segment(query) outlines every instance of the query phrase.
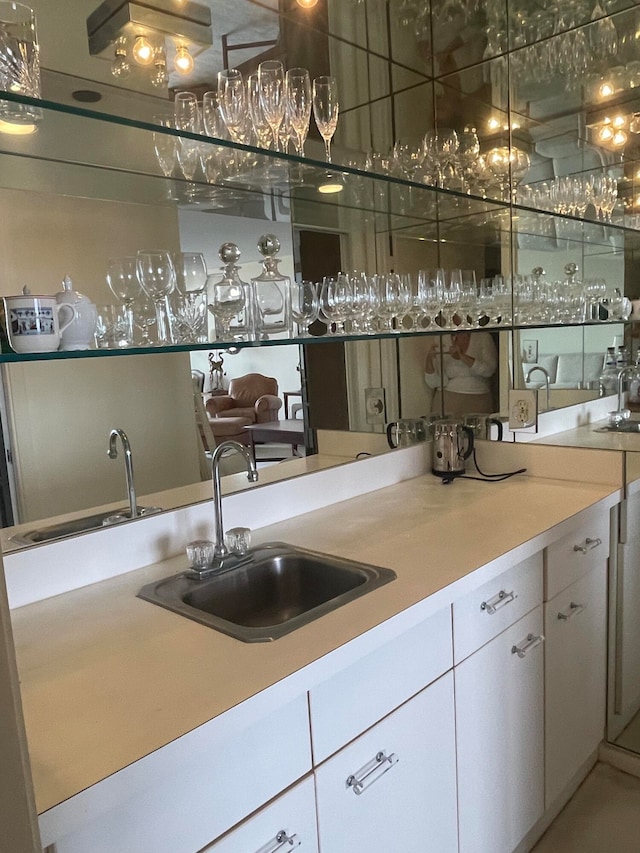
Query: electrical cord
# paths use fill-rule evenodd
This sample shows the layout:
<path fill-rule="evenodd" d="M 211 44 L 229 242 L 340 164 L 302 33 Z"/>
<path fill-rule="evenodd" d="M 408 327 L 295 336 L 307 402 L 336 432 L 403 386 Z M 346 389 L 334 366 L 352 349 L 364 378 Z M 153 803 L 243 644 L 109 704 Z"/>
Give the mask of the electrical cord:
<path fill-rule="evenodd" d="M 500 482 L 518 474 L 525 473 L 527 469 L 523 468 L 514 471 L 508 472 L 491 474 L 483 472 L 478 465 L 475 446 L 473 452 L 473 458 L 474 464 L 478 472 L 482 476 L 476 477 L 469 475 L 460 475 L 464 478 L 485 482 Z"/>

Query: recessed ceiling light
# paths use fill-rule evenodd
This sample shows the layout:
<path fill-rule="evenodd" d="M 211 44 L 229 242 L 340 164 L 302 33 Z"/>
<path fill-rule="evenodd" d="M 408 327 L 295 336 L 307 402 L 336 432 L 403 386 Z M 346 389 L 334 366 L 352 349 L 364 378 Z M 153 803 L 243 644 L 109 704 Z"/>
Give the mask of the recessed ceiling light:
<path fill-rule="evenodd" d="M 102 94 L 94 90 L 76 90 L 72 92 L 72 96 L 76 101 L 86 103 L 96 103 L 102 100 Z"/>

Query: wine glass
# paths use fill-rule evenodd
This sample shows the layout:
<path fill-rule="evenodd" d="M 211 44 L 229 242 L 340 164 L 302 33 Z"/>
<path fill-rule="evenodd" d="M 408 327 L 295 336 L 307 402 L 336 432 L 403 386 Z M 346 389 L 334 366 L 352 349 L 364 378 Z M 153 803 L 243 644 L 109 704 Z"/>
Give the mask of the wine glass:
<path fill-rule="evenodd" d="M 312 93 L 309 72 L 303 68 L 293 68 L 286 71 L 286 113 L 293 133 L 297 156 L 304 157 L 304 143 L 308 134 L 310 118 L 312 109 Z"/>
<path fill-rule="evenodd" d="M 330 146 L 337 127 L 339 108 L 337 85 L 335 78 L 326 76 L 314 78 L 312 94 L 312 102 L 314 118 L 319 132 L 324 141 L 327 162 L 331 163 Z"/>
<path fill-rule="evenodd" d="M 241 282 L 235 282 L 226 276 L 220 279 L 219 274 L 207 277 L 207 292 L 211 300 L 208 306 L 210 313 L 214 315 L 220 326 L 219 334 L 216 334 L 216 338 L 222 340 L 234 339 L 230 327 L 231 322 L 243 309 L 245 305 L 245 298 L 244 289 Z M 216 280 L 211 281 L 212 277 Z"/>
<path fill-rule="evenodd" d="M 141 288 L 137 275 L 135 255 L 125 257 L 109 259 L 106 277 L 107 283 L 111 291 L 118 301 L 123 304 L 127 315 L 131 337 L 133 337 L 134 324 L 132 307 L 135 301 L 140 296 Z"/>
<path fill-rule="evenodd" d="M 142 336 L 137 345 L 142 347 L 149 346 L 153 346 L 154 342 L 149 333 L 150 328 L 156 324 L 156 314 L 154 302 L 148 298 L 145 293 L 141 290 L 139 297 L 136 299 L 132 307 L 134 322 L 134 328 L 141 330 Z"/>
<path fill-rule="evenodd" d="M 176 289 L 183 296 L 194 302 L 198 296 L 204 292 L 207 279 L 207 272 L 204 258 L 201 253 L 174 253 L 172 259 L 174 264 L 176 279 Z"/>
<path fill-rule="evenodd" d="M 264 115 L 270 127 L 272 134 L 274 150 L 279 151 L 279 129 L 284 119 L 286 105 L 284 67 L 279 60 L 268 60 L 259 64 L 257 73 L 260 101 L 264 111 Z"/>
<path fill-rule="evenodd" d="M 426 160 L 435 167 L 437 175 L 437 182 L 440 187 L 444 187 L 446 183 L 445 172 L 446 167 L 454 162 L 459 146 L 458 136 L 454 129 L 439 128 L 427 131 L 423 139 Z"/>
<path fill-rule="evenodd" d="M 415 138 L 401 138 L 396 141 L 393 150 L 393 157 L 403 176 L 413 181 L 417 172 L 422 166 L 424 162 L 426 154 L 422 140 Z"/>
<path fill-rule="evenodd" d="M 137 276 L 143 291 L 155 303 L 157 331 L 157 341 L 160 346 L 174 343 L 171 313 L 169 308 L 168 297 L 175 285 L 175 269 L 169 252 L 164 250 L 140 250 L 136 256 L 136 268 Z"/>
<path fill-rule="evenodd" d="M 310 281 L 294 281 L 291 285 L 291 313 L 297 327 L 296 331 L 297 337 L 309 337 L 308 327 L 319 317 L 319 298 L 317 285 Z"/>
<path fill-rule="evenodd" d="M 241 72 L 236 69 L 228 69 L 218 72 L 218 98 L 219 110 L 231 138 L 235 142 L 242 143 L 246 142 L 247 104 L 245 94 L 245 83 Z"/>

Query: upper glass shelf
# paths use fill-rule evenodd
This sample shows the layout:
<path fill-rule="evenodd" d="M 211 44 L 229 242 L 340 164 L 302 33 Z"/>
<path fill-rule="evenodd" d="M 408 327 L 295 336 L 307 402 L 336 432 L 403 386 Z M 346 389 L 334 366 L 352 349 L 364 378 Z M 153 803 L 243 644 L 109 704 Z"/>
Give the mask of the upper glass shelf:
<path fill-rule="evenodd" d="M 439 188 L 400 176 L 390 162 L 387 175 L 348 165 L 275 153 L 197 134 L 183 133 L 145 121 L 98 113 L 92 110 L 5 94 L 3 100 L 29 105 L 41 113 L 37 132 L 27 136 L 0 135 L 0 156 L 8 161 L 0 180 L 4 188 L 152 205 L 190 206 L 195 209 L 268 219 L 277 215 L 273 207 L 279 205 L 297 221 L 303 212 L 318 224 L 339 225 L 338 218 L 356 219 L 372 226 L 376 232 L 420 231 L 419 238 L 439 240 L 454 219 L 457 225 L 484 223 L 506 234 L 511 227 L 510 211 L 543 212 L 547 219 L 576 221 L 564 230 L 572 232 L 572 239 L 609 245 L 613 233 L 634 230 L 635 220 L 625 220 L 617 197 L 618 181 L 610 181 L 599 199 L 594 196 L 593 171 L 568 176 L 562 186 L 546 181 L 517 185 L 509 147 L 496 148 L 491 155 L 501 161 L 485 184 L 471 183 L 475 192 L 464 192 L 459 179 L 457 188 Z M 584 237 L 579 234 L 581 219 L 600 221 L 597 227 L 584 226 Z M 573 184 L 582 186 L 582 197 L 568 194 Z M 448 168 L 447 178 L 455 187 L 456 175 Z M 310 142 L 307 147 L 320 155 L 321 147 Z M 627 192 L 633 194 L 635 184 L 631 179 Z M 352 164 L 364 165 L 355 158 L 346 158 Z M 470 237 L 477 243 L 481 234 Z"/>

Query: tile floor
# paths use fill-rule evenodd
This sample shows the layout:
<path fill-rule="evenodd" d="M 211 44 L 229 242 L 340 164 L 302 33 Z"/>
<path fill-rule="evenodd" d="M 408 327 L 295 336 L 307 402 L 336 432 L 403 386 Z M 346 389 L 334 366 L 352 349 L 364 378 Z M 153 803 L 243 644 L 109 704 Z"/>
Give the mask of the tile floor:
<path fill-rule="evenodd" d="M 624 773 L 605 764 L 597 764 L 580 788 L 532 851 L 532 853 L 640 853 L 640 779 Z"/>

